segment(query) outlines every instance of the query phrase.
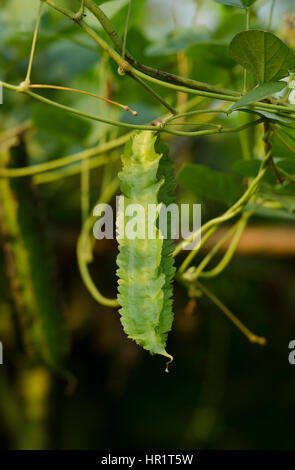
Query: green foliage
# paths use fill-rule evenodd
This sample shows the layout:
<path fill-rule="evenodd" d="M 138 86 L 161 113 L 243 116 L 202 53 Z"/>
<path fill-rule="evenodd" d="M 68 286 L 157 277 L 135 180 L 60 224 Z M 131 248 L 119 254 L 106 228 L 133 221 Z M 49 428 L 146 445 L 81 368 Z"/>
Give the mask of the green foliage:
<path fill-rule="evenodd" d="M 204 57 L 205 67 L 209 65 L 223 69 L 231 70 L 234 66 L 234 62 L 229 55 L 228 50 L 228 44 L 220 41 L 215 40 L 206 41 L 200 42 L 188 48 L 187 55 L 191 61 L 196 60 L 197 65 Z"/>
<path fill-rule="evenodd" d="M 215 171 L 204 165 L 196 164 L 185 164 L 178 174 L 177 179 L 180 185 L 191 191 L 198 196 L 203 198 L 220 202 L 229 205 L 236 201 L 241 194 L 242 190 L 241 185 L 234 176 L 227 174 Z"/>
<path fill-rule="evenodd" d="M 292 424 L 282 429 L 280 425 L 285 410 L 272 405 L 272 428 L 268 423 L 270 399 L 264 404 L 265 383 L 274 373 L 259 370 L 259 364 L 273 363 L 285 348 L 293 325 L 292 310 L 294 299 L 292 260 L 272 258 L 272 249 L 288 250 L 284 232 L 291 237 L 295 218 L 295 110 L 287 96 L 294 84 L 291 78 L 282 95 L 272 96 L 287 85 L 279 80 L 293 70 L 294 35 L 286 13 L 292 14 L 294 0 L 277 0 L 271 22 L 272 0 L 177 0 L 133 0 L 128 24 L 129 0 L 86 0 L 84 24 L 71 16 L 80 8 L 77 0 L 57 0 L 44 6 L 30 75 L 31 85 L 60 85 L 90 92 L 136 110 L 138 115 L 113 104 L 69 91 L 17 88 L 26 76 L 39 0 L 2 0 L 0 11 L 0 80 L 4 81 L 4 103 L 0 108 L 0 160 L 4 167 L 0 168 L 0 230 L 3 236 L 0 252 L 0 335 L 4 348 L 6 366 L 0 369 L 0 446 L 5 446 L 10 429 L 9 447 L 109 448 L 134 446 L 200 448 L 233 446 L 263 448 L 292 446 Z M 115 258 L 117 249 L 116 241 L 95 241 L 91 230 L 97 219 L 89 209 L 98 201 L 112 204 L 119 180 L 121 146 L 134 134 L 127 148 L 120 180 L 127 207 L 133 202 L 166 204 L 177 203 L 202 202 L 202 250 L 183 251 L 186 241 L 158 240 L 119 240 L 118 260 L 120 315 L 116 310 Z M 70 361 L 81 385 L 71 400 L 64 398 L 62 388 L 52 380 L 52 370 L 61 368 L 67 347 L 64 320 L 74 348 Z M 273 339 L 265 352 L 252 349 L 214 312 L 217 305 L 252 342 L 254 337 L 237 318 L 243 318 Z M 169 381 L 133 343 L 124 340 L 120 319 L 128 335 L 152 353 L 177 356 Z M 268 256 L 237 256 L 229 266 L 236 249 L 249 249 L 247 235 L 238 248 L 239 238 L 253 214 L 256 236 L 250 248 L 267 252 Z M 176 320 L 171 342 L 166 350 L 167 335 L 172 325 L 173 279 L 182 284 L 174 291 Z M 67 303 L 60 305 L 52 259 L 58 262 L 59 281 Z M 241 357 L 250 358 L 252 388 L 246 373 L 241 378 Z M 226 376 L 228 351 L 234 359 L 229 361 L 231 382 L 237 384 L 234 401 Z M 263 411 L 255 430 L 249 409 Z M 278 230 L 283 232 L 270 247 L 262 242 Z M 48 232 L 57 255 L 54 259 L 45 236 Z M 287 359 L 281 379 L 286 385 L 289 372 Z M 280 327 L 268 318 L 274 318 L 282 311 Z M 174 163 L 179 172 L 177 188 L 173 176 Z M 59 433 L 48 440 L 48 430 L 60 429 Z M 126 56 L 120 51 L 126 30 Z M 18 145 L 20 136 L 26 140 L 26 151 Z M 223 397 L 222 385 L 228 383 L 230 391 Z M 230 314 L 223 301 L 229 304 L 237 315 Z M 239 426 L 231 417 L 242 415 Z M 205 299 L 206 294 L 216 304 L 211 306 Z M 205 279 L 206 286 L 198 285 L 198 279 Z M 101 287 L 108 297 L 101 295 L 96 286 Z M 65 114 L 62 104 L 72 107 Z M 163 138 L 169 145 L 171 162 Z M 73 11 L 64 15 L 63 6 Z M 244 33 L 248 18 L 250 31 Z M 139 428 L 138 415 L 145 426 Z M 262 353 L 268 359 L 256 360 Z M 52 99 L 40 104 L 42 97 Z M 154 226 L 159 232 L 159 219 Z"/>
<path fill-rule="evenodd" d="M 293 124 L 294 122 L 293 120 L 287 117 L 287 115 L 278 115 L 274 113 L 268 111 L 257 109 L 243 108 L 239 108 L 239 111 L 245 112 L 250 114 L 254 114 L 259 116 L 265 120 L 267 122 L 275 122 L 283 124 Z"/>
<path fill-rule="evenodd" d="M 251 178 L 255 178 L 259 170 L 261 163 L 261 161 L 257 159 L 253 159 L 249 160 L 238 160 L 234 163 L 232 168 L 234 172 L 244 177 Z M 276 180 L 275 176 L 272 169 L 269 168 L 264 176 L 263 180 L 272 184 L 275 184 Z"/>
<path fill-rule="evenodd" d="M 34 104 L 32 118 L 34 123 L 40 131 L 55 135 L 72 140 L 73 139 L 81 142 L 83 140 L 88 136 L 91 130 L 91 124 L 87 121 L 74 116 L 63 113 L 56 113 L 56 111 L 51 108 L 47 108 L 46 113 L 44 111 L 44 105 L 40 104 Z"/>
<path fill-rule="evenodd" d="M 205 40 L 209 39 L 209 33 L 206 27 L 193 27 L 191 28 L 183 28 L 174 30 L 164 38 L 156 43 L 152 45 L 147 48 L 146 52 L 148 56 L 152 56 L 167 55 L 183 51 L 190 46 Z"/>
<path fill-rule="evenodd" d="M 283 90 L 286 86 L 286 82 L 269 82 L 263 84 L 252 90 L 244 96 L 232 106 L 231 110 L 233 111 L 244 106 L 252 104 L 254 102 L 262 100 L 275 94 Z"/>
<path fill-rule="evenodd" d="M 288 76 L 289 72 L 295 70 L 295 56 L 293 51 L 289 49 L 287 45 L 272 33 L 259 30 L 251 30 L 249 31 L 243 31 L 237 34 L 233 39 L 230 45 L 230 53 L 232 58 L 255 76 L 259 83 L 275 81 Z"/>

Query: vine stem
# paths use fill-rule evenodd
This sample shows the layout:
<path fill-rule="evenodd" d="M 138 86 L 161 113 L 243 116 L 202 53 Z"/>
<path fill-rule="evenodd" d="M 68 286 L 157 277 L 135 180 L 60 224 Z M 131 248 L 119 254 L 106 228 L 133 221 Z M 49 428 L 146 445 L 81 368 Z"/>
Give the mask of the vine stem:
<path fill-rule="evenodd" d="M 122 104 L 101 96 L 97 95 L 93 93 L 82 90 L 75 89 L 68 87 L 52 85 L 42 84 L 34 84 L 29 86 L 30 89 L 49 89 L 65 91 L 73 92 L 79 94 L 81 94 L 93 97 L 97 99 L 116 106 L 126 111 L 130 112 L 133 116 L 137 116 L 138 115 L 137 111 L 133 110 L 128 106 Z"/>
<path fill-rule="evenodd" d="M 83 164 L 85 160 L 82 160 L 75 165 L 68 165 L 63 168 L 35 175 L 34 179 L 34 183 L 38 185 L 43 184 L 51 183 L 75 175 L 80 174 Z M 89 160 L 87 160 L 88 164 L 89 170 L 102 166 L 119 159 L 120 155 L 119 153 L 114 156 L 104 155 L 100 155 Z"/>
<path fill-rule="evenodd" d="M 218 275 L 227 267 L 233 256 L 238 246 L 240 240 L 242 236 L 247 225 L 247 221 L 251 214 L 245 213 L 237 225 L 237 229 L 231 242 L 229 246 L 221 260 L 216 267 L 208 271 L 204 271 L 200 273 L 200 277 L 204 277 L 209 278 L 214 277 Z"/>
<path fill-rule="evenodd" d="M 188 239 L 181 242 L 177 245 L 174 251 L 173 256 L 175 256 L 183 250 L 186 246 L 190 244 L 200 236 L 204 232 L 213 227 L 233 218 L 236 215 L 241 212 L 244 206 L 256 191 L 259 184 L 265 173 L 267 169 L 267 165 L 271 156 L 271 153 L 267 153 L 265 157 L 261 164 L 258 174 L 238 201 L 225 212 L 224 214 L 209 221 L 198 230 Z M 181 275 L 188 266 L 198 251 L 199 247 L 195 247 L 189 254 L 185 259 L 179 269 L 179 275 Z"/>
<path fill-rule="evenodd" d="M 212 277 L 216 276 L 227 266 L 231 259 L 236 249 L 240 239 L 246 226 L 251 213 L 249 212 L 242 215 L 239 221 L 231 227 L 219 241 L 212 249 L 203 259 L 197 268 L 190 268 L 187 272 L 183 274 L 183 279 L 189 282 L 194 282 L 200 277 Z M 234 235 L 228 249 L 220 262 L 215 268 L 204 273 L 204 269 L 223 245 L 234 233 Z"/>
<path fill-rule="evenodd" d="M 40 22 L 42 14 L 44 4 L 44 0 L 40 0 L 39 5 L 36 22 L 33 37 L 30 55 L 25 81 L 20 84 L 20 88 L 26 89 L 30 85 L 32 68 L 35 52 L 37 39 L 40 25 Z"/>
<path fill-rule="evenodd" d="M 80 161 L 108 152 L 125 144 L 133 134 L 132 131 L 109 142 L 104 143 L 69 156 L 59 158 L 51 161 L 30 166 L 30 167 L 0 169 L 0 177 L 4 177 L 13 178 L 36 175 L 42 173 L 46 174 L 38 176 L 35 180 L 36 184 L 40 184 L 58 179 L 56 172 L 51 171 Z M 13 130 L 1 135 L 0 146 L 3 140 L 8 139 L 18 133 L 23 132 L 31 126 L 29 122 Z M 190 109 L 201 102 L 199 97 L 195 97 L 183 105 L 183 109 Z M 77 173 L 77 168 L 71 166 L 66 170 L 62 170 L 67 174 L 65 176 Z M 93 159 L 90 164 L 94 167 L 102 164 L 97 159 Z M 168 116 L 163 116 L 164 120 Z"/>
<path fill-rule="evenodd" d="M 40 173 L 50 172 L 50 171 L 73 163 L 80 162 L 84 160 L 107 152 L 111 150 L 119 147 L 123 145 L 128 141 L 132 134 L 133 133 L 128 133 L 112 141 L 97 146 L 91 149 L 87 149 L 72 155 L 64 157 L 54 160 L 47 162 L 34 165 L 30 167 L 16 168 L 0 168 L 0 177 L 16 178 L 21 177 L 36 175 Z"/>
<path fill-rule="evenodd" d="M 147 81 L 173 90 L 205 97 L 227 101 L 235 102 L 240 99 L 241 94 L 232 90 L 225 90 L 218 87 L 193 81 L 189 86 L 190 80 L 180 77 L 174 76 L 166 72 L 159 71 L 155 71 L 154 75 L 158 78 L 148 74 L 149 67 L 141 67 L 144 72 L 135 68 L 131 65 L 134 61 L 130 63 L 130 57 L 125 56 L 129 61 L 123 59 L 119 53 L 110 46 L 93 30 L 82 20 L 76 21 L 72 12 L 55 4 L 52 0 L 45 0 L 48 5 L 62 13 L 74 21 L 107 52 L 118 65 L 120 71 Z M 100 9 L 92 0 L 85 0 L 85 4 L 95 16 L 100 18 L 101 23 L 115 43 L 120 51 L 122 50 L 121 40 L 115 30 L 110 27 L 111 23 L 104 13 Z M 293 113 L 294 107 L 258 102 L 254 102 L 252 106 L 264 109 L 271 110 L 275 112 L 281 111 Z M 175 84 L 179 79 L 182 85 Z M 171 106 L 167 104 L 167 110 Z"/>
<path fill-rule="evenodd" d="M 56 102 L 28 90 L 20 90 L 18 87 L 5 82 L 1 82 L 4 88 L 15 91 L 24 93 L 31 97 L 40 101 L 46 104 L 77 115 L 89 119 L 123 128 L 132 129 L 156 131 L 181 136 L 198 136 L 211 135 L 223 133 L 233 133 L 238 132 L 249 127 L 257 124 L 263 121 L 263 119 L 259 119 L 236 128 L 224 128 L 221 126 L 217 129 L 212 130 L 192 131 L 179 131 L 168 129 L 160 123 L 160 126 L 150 125 L 141 125 L 131 124 L 119 121 L 112 120 L 96 116 Z"/>
<path fill-rule="evenodd" d="M 246 9 L 245 7 L 246 19 L 246 31 L 248 31 L 250 26 L 250 9 L 248 6 Z M 244 77 L 243 92 L 244 96 L 247 92 L 247 69 L 244 69 Z"/>
<path fill-rule="evenodd" d="M 75 19 L 79 21 L 80 20 L 84 17 L 85 4 L 85 0 L 81 0 L 81 4 L 79 9 L 75 16 Z"/>
<path fill-rule="evenodd" d="M 262 346 L 266 344 L 266 338 L 258 336 L 249 330 L 221 301 L 216 296 L 216 295 L 201 283 L 198 280 L 195 285 L 224 313 L 227 317 L 244 335 L 250 342 L 258 344 Z"/>
<path fill-rule="evenodd" d="M 122 49 L 122 56 L 124 60 L 125 58 L 126 52 L 127 38 L 129 26 L 130 16 L 131 14 L 132 0 L 129 0 L 128 10 L 127 15 L 125 27 L 124 34 Z"/>
<path fill-rule="evenodd" d="M 90 189 L 90 177 L 89 160 L 85 158 L 82 162 L 81 172 L 80 179 L 80 185 L 81 207 L 81 216 L 82 224 L 86 221 L 89 214 L 90 203 L 89 199 Z"/>
<path fill-rule="evenodd" d="M 44 0 L 49 6 L 63 14 L 72 20 L 76 23 L 98 44 L 102 47 L 113 60 L 117 63 L 118 67 L 118 72 L 120 75 L 124 75 L 128 73 L 133 79 L 135 78 L 133 73 L 131 73 L 131 67 L 127 61 L 110 46 L 92 29 L 83 21 L 83 18 L 79 17 L 69 10 L 58 5 L 51 0 Z M 142 80 L 138 79 L 136 81 L 143 86 L 150 93 L 163 105 L 171 112 L 175 115 L 176 111 L 168 103 L 153 90 L 142 82 Z"/>
<path fill-rule="evenodd" d="M 88 266 L 89 260 L 89 231 L 92 229 L 94 222 L 92 214 L 84 221 L 81 232 L 78 239 L 77 246 L 77 257 L 79 270 L 83 281 L 87 289 L 94 299 L 101 304 L 110 307 L 118 307 L 119 305 L 117 299 L 110 299 L 102 295 L 94 283 L 89 272 Z M 103 192 L 100 197 L 98 203 L 109 201 L 118 188 L 120 182 L 116 179 L 111 182 Z"/>
<path fill-rule="evenodd" d="M 135 60 L 126 49 L 126 60 L 147 75 L 153 76 L 167 82 L 186 86 L 190 88 L 195 88 L 207 91 L 228 94 L 235 94 L 240 97 L 240 93 L 225 89 L 219 87 L 172 74 L 156 69 L 144 65 Z M 122 42 L 120 37 L 110 20 L 96 3 L 91 0 L 85 0 L 85 5 L 98 20 L 105 31 L 108 35 L 117 51 L 122 54 Z"/>

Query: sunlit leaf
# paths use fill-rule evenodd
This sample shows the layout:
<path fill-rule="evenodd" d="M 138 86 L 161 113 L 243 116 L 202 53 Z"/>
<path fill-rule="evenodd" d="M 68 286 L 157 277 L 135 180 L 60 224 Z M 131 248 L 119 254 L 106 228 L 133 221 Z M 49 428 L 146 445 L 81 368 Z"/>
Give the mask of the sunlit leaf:
<path fill-rule="evenodd" d="M 295 70 L 295 56 L 294 52 L 290 50 L 286 44 L 273 34 L 259 30 L 251 30 L 238 33 L 233 39 L 230 45 L 230 54 L 233 59 L 243 67 L 255 76 L 259 83 L 275 81 L 288 76 L 289 72 Z"/>

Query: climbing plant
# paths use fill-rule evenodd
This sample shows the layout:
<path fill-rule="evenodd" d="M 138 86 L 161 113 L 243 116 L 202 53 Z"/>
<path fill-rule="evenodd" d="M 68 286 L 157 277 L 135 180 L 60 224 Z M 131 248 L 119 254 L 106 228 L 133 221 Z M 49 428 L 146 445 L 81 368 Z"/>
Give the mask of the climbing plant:
<path fill-rule="evenodd" d="M 20 300 L 18 289 L 14 289 L 23 328 L 28 332 L 28 324 L 35 323 L 30 345 L 50 365 L 61 356 L 57 342 L 53 350 L 52 335 L 60 337 L 62 328 L 55 317 L 48 314 L 48 305 L 42 305 L 44 292 L 38 280 L 38 263 L 26 257 L 27 212 L 22 195 L 32 192 L 31 181 L 36 185 L 59 181 L 73 174 L 81 174 L 81 203 L 82 225 L 77 245 L 77 257 L 81 276 L 90 294 L 100 303 L 111 308 L 120 307 L 121 322 L 127 335 L 148 351 L 172 358 L 166 351 L 166 341 L 173 322 L 172 285 L 174 279 L 185 287 L 191 300 L 203 293 L 231 320 L 250 341 L 265 345 L 265 339 L 251 332 L 206 285 L 206 279 L 221 275 L 231 261 L 244 230 L 254 214 L 292 217 L 295 207 L 294 200 L 294 139 L 295 111 L 294 102 L 295 54 L 291 46 L 272 32 L 272 18 L 275 2 L 269 2 L 268 31 L 256 25 L 256 6 L 261 2 L 253 0 L 217 1 L 219 8 L 230 9 L 230 14 L 243 14 L 244 29 L 235 32 L 227 42 L 211 36 L 201 28 L 188 31 L 175 28 L 176 32 L 147 48 L 147 56 L 152 66 L 144 64 L 136 54 L 133 21 L 145 2 L 140 0 L 127 1 L 119 17 L 112 21 L 102 8 L 113 1 L 88 0 L 63 2 L 43 0 L 36 2 L 36 20 L 26 74 L 20 83 L 13 83 L 0 76 L 6 100 L 14 93 L 22 96 L 25 103 L 39 102 L 34 111 L 34 121 L 42 127 L 41 105 L 47 117 L 44 126 L 55 126 L 63 137 L 67 134 L 76 140 L 89 132 L 89 122 L 100 123 L 103 133 L 96 135 L 95 144 L 68 156 L 31 165 L 9 155 L 24 143 L 24 136 L 33 131 L 31 122 L 19 122 L 17 128 L 5 130 L 0 137 L 0 159 L 1 213 L 4 240 L 16 239 L 12 249 L 7 248 L 7 265 L 13 268 L 13 274 L 24 286 Z M 198 197 L 215 201 L 226 206 L 226 210 L 203 223 L 200 229 L 174 246 L 172 240 L 132 240 L 118 239 L 118 297 L 113 299 L 104 296 L 92 278 L 89 270 L 94 242 L 92 230 L 97 218 L 92 213 L 89 188 L 92 168 L 105 167 L 98 202 L 107 204 L 118 191 L 119 184 L 128 204 L 140 201 L 143 205 L 174 201 L 176 194 L 172 165 L 164 140 L 177 139 L 217 138 L 226 134 L 239 135 L 243 157 L 235 161 L 232 173 L 221 173 L 204 164 L 185 162 L 175 175 L 178 185 Z M 95 87 L 90 91 L 71 86 L 64 78 L 64 83 L 36 83 L 34 76 L 34 59 L 39 47 L 43 48 L 50 35 L 50 21 L 41 19 L 50 11 L 64 18 L 63 29 L 71 37 L 80 29 L 79 43 L 92 54 L 90 60 L 100 54 L 99 66 L 105 75 L 104 87 Z M 190 66 L 191 56 L 205 56 L 224 70 L 223 83 L 213 84 L 198 79 L 201 71 Z M 140 88 L 157 107 L 159 113 L 148 118 L 136 105 L 136 99 L 125 105 Z M 226 223 L 226 233 L 203 257 L 200 251 L 219 227 Z M 87 97 L 92 102 L 89 110 L 71 105 L 71 96 Z M 116 102 L 113 98 L 113 83 L 116 72 L 123 84 Z M 277 141 L 286 148 L 287 156 L 282 157 L 275 154 L 272 148 Z M 207 267 L 229 240 L 226 250 L 215 266 Z M 171 54 L 177 57 L 177 73 L 171 73 L 169 61 Z M 64 93 L 66 104 L 52 98 L 50 93 Z M 159 57 L 167 57 L 168 69 L 158 68 Z M 201 235 L 201 242 L 190 251 L 184 249 Z M 116 108 L 125 111 L 122 118 L 111 117 Z M 118 228 L 119 234 L 124 222 L 119 209 Z M 29 186 L 17 185 L 21 177 Z M 122 169 L 118 171 L 117 161 L 122 158 Z M 195 1 L 200 9 L 203 2 Z M 48 76 L 54 76 L 48 68 Z"/>

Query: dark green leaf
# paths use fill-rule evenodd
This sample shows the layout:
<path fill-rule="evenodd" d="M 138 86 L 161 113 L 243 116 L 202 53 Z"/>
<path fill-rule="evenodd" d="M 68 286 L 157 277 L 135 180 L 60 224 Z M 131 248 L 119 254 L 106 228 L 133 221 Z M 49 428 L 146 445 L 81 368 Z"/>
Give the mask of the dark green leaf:
<path fill-rule="evenodd" d="M 241 111 L 249 113 L 256 114 L 267 120 L 274 121 L 272 122 L 277 122 L 289 124 L 294 124 L 294 120 L 291 119 L 287 117 L 278 115 L 264 110 L 256 110 L 245 108 L 240 108 L 239 111 Z"/>
<path fill-rule="evenodd" d="M 200 57 L 206 58 L 206 62 L 215 66 L 220 67 L 226 69 L 232 69 L 234 65 L 234 62 L 229 55 L 228 50 L 228 44 L 215 40 L 200 42 L 191 46 L 186 52 L 189 58 L 193 59 L 196 58 L 199 63 Z"/>
<path fill-rule="evenodd" d="M 238 33 L 233 39 L 230 45 L 230 54 L 233 59 L 243 67 L 254 75 L 258 82 L 262 83 L 279 80 L 284 77 L 288 76 L 289 71 L 295 70 L 295 56 L 288 46 L 272 33 L 266 32 L 259 30 L 251 30 Z"/>
<path fill-rule="evenodd" d="M 295 175 L 295 158 L 281 158 L 275 157 L 277 158 L 274 158 L 275 163 L 278 167 L 282 169 L 291 175 Z"/>
<path fill-rule="evenodd" d="M 33 109 L 33 121 L 37 128 L 42 131 L 51 134 L 59 135 L 63 137 L 67 137 L 70 139 L 74 139 L 80 142 L 88 135 L 91 129 L 91 124 L 87 121 L 59 110 L 54 109 L 48 106 L 38 104 L 34 104 Z"/>
<path fill-rule="evenodd" d="M 253 178 L 257 176 L 261 163 L 261 161 L 257 159 L 252 159 L 250 160 L 239 160 L 234 163 L 232 167 L 232 170 L 238 174 L 245 177 L 249 178 Z M 275 184 L 276 182 L 276 178 L 272 169 L 268 168 L 265 175 L 264 176 L 263 180 L 271 184 Z"/>
<path fill-rule="evenodd" d="M 185 164 L 178 174 L 178 181 L 180 185 L 197 195 L 204 198 L 221 202 L 227 204 L 231 204 L 238 199 L 242 191 L 242 187 L 239 181 L 232 175 L 219 172 L 211 169 L 206 166 L 198 164 Z"/>
<path fill-rule="evenodd" d="M 253 103 L 254 102 L 262 100 L 270 96 L 283 90 L 286 86 L 286 82 L 269 82 L 263 84 L 252 90 L 244 96 L 237 102 L 232 106 L 231 110 L 233 111 L 239 108 Z"/>

